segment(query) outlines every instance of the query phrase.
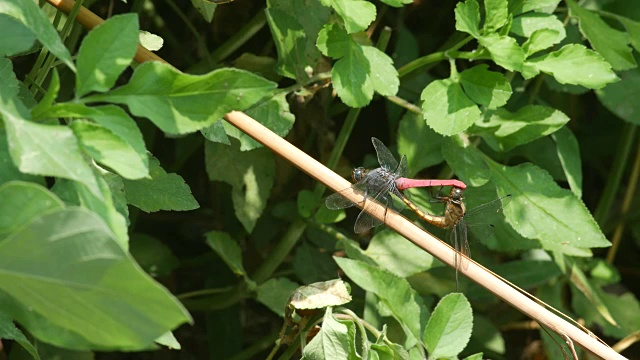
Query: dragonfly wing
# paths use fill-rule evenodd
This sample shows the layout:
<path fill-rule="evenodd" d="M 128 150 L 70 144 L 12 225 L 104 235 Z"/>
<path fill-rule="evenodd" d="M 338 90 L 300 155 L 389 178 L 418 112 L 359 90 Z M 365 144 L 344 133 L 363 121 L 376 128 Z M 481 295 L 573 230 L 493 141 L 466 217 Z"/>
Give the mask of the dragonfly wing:
<path fill-rule="evenodd" d="M 389 207 L 393 208 L 394 205 L 391 197 L 386 188 L 378 190 L 374 195 L 367 197 L 363 210 L 359 215 L 354 225 L 354 231 L 357 233 L 361 233 L 370 229 L 383 223 L 379 218 L 385 219 L 388 206 Z M 372 206 L 374 201 L 379 203 L 383 207 L 376 206 Z"/>
<path fill-rule="evenodd" d="M 461 218 L 456 227 L 457 237 L 458 243 L 455 250 L 458 250 L 462 256 L 460 256 L 459 264 L 458 265 L 462 268 L 466 270 L 469 265 L 469 260 L 471 257 L 468 239 L 467 234 L 467 226 L 464 218 Z"/>
<path fill-rule="evenodd" d="M 405 177 L 407 174 L 408 170 L 407 159 L 405 155 L 402 155 L 400 162 L 396 171 L 395 170 L 396 177 Z"/>
<path fill-rule="evenodd" d="M 372 137 L 372 142 L 376 151 L 378 160 L 382 168 L 388 171 L 393 172 L 398 168 L 398 162 L 392 154 L 387 148 L 378 138 Z"/>
<path fill-rule="evenodd" d="M 357 234 L 363 233 L 376 226 L 377 226 L 383 223 L 364 210 L 363 209 L 358 216 L 354 225 L 354 232 Z"/>
<path fill-rule="evenodd" d="M 502 217 L 502 209 L 510 202 L 512 197 L 509 195 L 476 207 L 467 212 L 464 217 L 468 228 L 476 238 L 484 240 L 492 237 L 495 232 L 495 228 L 494 224 L 500 222 Z"/>

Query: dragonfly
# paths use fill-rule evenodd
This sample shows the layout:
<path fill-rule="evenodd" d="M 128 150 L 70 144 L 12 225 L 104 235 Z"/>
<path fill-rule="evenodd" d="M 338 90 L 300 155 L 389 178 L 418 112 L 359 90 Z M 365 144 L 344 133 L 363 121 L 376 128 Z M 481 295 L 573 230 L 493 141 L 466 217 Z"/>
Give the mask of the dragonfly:
<path fill-rule="evenodd" d="M 363 167 L 359 167 L 353 170 L 352 175 L 354 182 L 350 187 L 326 197 L 325 203 L 328 208 L 336 210 L 352 207 L 356 204 L 342 195 L 352 191 L 362 196 L 361 205 L 368 200 L 373 200 L 383 204 L 384 211 L 381 217 L 385 220 L 388 208 L 400 212 L 402 205 L 393 199 L 393 195 L 401 200 L 404 204 L 418 214 L 425 213 L 403 194 L 402 190 L 413 187 L 440 186 L 450 186 L 463 189 L 467 187 L 462 181 L 453 179 L 445 180 L 410 179 L 404 177 L 407 172 L 407 161 L 406 156 L 402 156 L 399 164 L 392 154 L 380 140 L 373 137 L 372 142 L 377 154 L 378 160 L 381 166 L 373 170 L 367 170 Z M 383 223 L 363 209 L 359 214 L 354 225 L 354 231 L 359 234 Z"/>
<path fill-rule="evenodd" d="M 467 269 L 469 262 L 467 261 L 471 258 L 468 237 L 468 228 L 474 232 L 476 237 L 489 238 L 493 236 L 494 232 L 494 227 L 492 222 L 500 212 L 511 200 L 510 194 L 473 208 L 467 212 L 463 199 L 464 188 L 452 187 L 448 196 L 439 195 L 435 196 L 435 201 L 445 203 L 444 215 L 439 216 L 426 213 L 420 209 L 411 209 L 415 212 L 425 221 L 435 226 L 448 230 L 447 238 L 450 244 L 453 244 L 455 250 L 454 255 L 454 262 L 456 274 L 456 292 L 458 289 L 458 275 L 460 268 Z"/>

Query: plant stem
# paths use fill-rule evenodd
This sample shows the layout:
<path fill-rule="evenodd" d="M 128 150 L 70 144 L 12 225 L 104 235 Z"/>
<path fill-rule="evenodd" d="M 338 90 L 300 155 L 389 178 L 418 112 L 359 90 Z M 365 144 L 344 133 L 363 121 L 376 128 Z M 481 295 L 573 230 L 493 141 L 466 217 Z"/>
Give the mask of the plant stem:
<path fill-rule="evenodd" d="M 611 175 L 609 177 L 602 196 L 594 213 L 594 218 L 601 228 L 603 227 L 609 213 L 614 200 L 619 188 L 624 170 L 635 138 L 636 126 L 632 124 L 627 123 L 622 131 L 620 144 L 610 172 Z"/>
<path fill-rule="evenodd" d="M 637 186 L 640 173 L 640 141 L 638 141 L 638 148 L 636 154 L 635 159 L 623 201 L 621 209 L 621 218 L 624 219 L 629 211 L 634 195 Z M 606 261 L 611 264 L 612 264 L 616 256 L 625 226 L 625 220 L 618 222 L 612 238 L 612 245 L 607 254 Z"/>
<path fill-rule="evenodd" d="M 273 273 L 280 265 L 293 248 L 304 231 L 306 227 L 306 222 L 302 219 L 297 219 L 290 225 L 285 234 L 273 250 L 251 277 L 258 285 L 270 278 Z"/>

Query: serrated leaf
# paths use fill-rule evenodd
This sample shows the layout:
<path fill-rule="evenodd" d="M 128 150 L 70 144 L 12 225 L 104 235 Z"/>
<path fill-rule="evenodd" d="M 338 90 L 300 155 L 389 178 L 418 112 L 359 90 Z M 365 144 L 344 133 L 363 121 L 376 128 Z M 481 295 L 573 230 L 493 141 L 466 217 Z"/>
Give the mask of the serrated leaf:
<path fill-rule="evenodd" d="M 54 345 L 82 350 L 98 347 L 103 349 L 138 350 L 145 348 L 155 339 L 167 331 L 191 320 L 189 314 L 171 294 L 143 272 L 115 240 L 110 230 L 98 217 L 83 209 L 59 209 L 47 212 L 16 232 L 0 243 L 0 286 L 3 296 L 3 308 L 33 335 Z M 47 294 L 47 297 L 33 296 L 34 293 Z"/>
<path fill-rule="evenodd" d="M 315 34 L 319 33 L 323 26 L 328 20 L 331 11 L 317 1 L 285 0 L 270 0 L 265 11 L 278 53 L 278 72 L 282 75 L 302 82 L 309 76 L 304 69 L 308 66 L 316 70 L 322 61 L 322 56 L 315 45 L 316 41 Z"/>
<path fill-rule="evenodd" d="M 285 308 L 291 295 L 299 286 L 298 284 L 286 278 L 272 278 L 258 286 L 256 299 L 261 303 L 268 307 L 272 311 L 281 317 L 284 317 L 285 313 Z"/>
<path fill-rule="evenodd" d="M 295 115 L 290 112 L 288 102 L 286 98 L 287 93 L 282 93 L 246 111 L 246 114 L 250 116 L 257 121 L 279 136 L 284 137 L 289 133 L 295 121 Z M 240 150 L 245 151 L 252 150 L 263 146 L 244 132 L 224 120 L 221 125 L 225 129 L 226 134 L 239 140 L 241 144 Z"/>
<path fill-rule="evenodd" d="M 43 46 L 68 66 L 71 70 L 75 71 L 75 66 L 69 52 L 61 40 L 56 30 L 47 16 L 37 5 L 35 2 L 28 0 L 7 0 L 0 3 L 0 14 L 5 14 L 15 19 L 21 23 L 32 32 Z"/>
<path fill-rule="evenodd" d="M 514 18 L 510 32 L 529 39 L 522 45 L 525 51 L 527 56 L 550 47 L 561 42 L 566 36 L 566 32 L 564 26 L 560 20 L 554 15 L 533 12 Z"/>
<path fill-rule="evenodd" d="M 493 32 L 505 25 L 508 19 L 508 0 L 484 0 L 485 21 L 482 29 L 486 32 Z"/>
<path fill-rule="evenodd" d="M 473 327 L 473 317 L 471 305 L 462 293 L 453 293 L 442 298 L 434 310 L 425 329 L 423 341 L 425 344 L 430 358 L 448 358 L 457 356 L 466 346 L 471 336 L 471 332 Z"/>
<path fill-rule="evenodd" d="M 246 272 L 243 266 L 242 255 L 242 250 L 236 241 L 226 232 L 213 231 L 206 234 L 206 242 L 220 257 L 224 261 L 234 274 L 242 276 L 246 275 Z"/>
<path fill-rule="evenodd" d="M 578 140 L 568 127 L 564 126 L 554 133 L 551 136 L 556 145 L 556 150 L 565 175 L 571 190 L 578 198 L 582 198 L 582 174 L 580 150 Z"/>
<path fill-rule="evenodd" d="M 618 16 L 617 19 L 622 23 L 630 37 L 630 42 L 636 51 L 640 51 L 640 22 L 634 21 L 630 19 L 624 17 Z"/>
<path fill-rule="evenodd" d="M 331 308 L 328 307 L 323 318 L 321 330 L 316 335 L 303 349 L 303 358 L 309 360 L 342 359 L 349 359 L 350 347 L 348 330 L 347 326 L 339 322 L 333 317 Z"/>
<path fill-rule="evenodd" d="M 419 249 L 416 245 L 406 240 L 394 231 L 384 230 L 375 234 L 365 253 L 382 268 L 386 269 L 400 277 L 406 278 L 417 273 L 427 270 L 433 265 L 434 259 L 432 255 Z"/>
<path fill-rule="evenodd" d="M 402 154 L 407 156 L 408 166 L 408 176 L 414 176 L 418 171 L 440 163 L 444 160 L 439 150 L 444 137 L 437 133 L 427 126 L 421 114 L 407 111 L 400 120 L 397 139 L 398 153 Z"/>
<path fill-rule="evenodd" d="M 13 99 L 5 102 L 0 99 L 0 112 L 3 116 L 7 134 L 9 149 L 13 161 L 21 172 L 35 175 L 54 176 L 77 181 L 87 186 L 91 192 L 98 196 L 102 196 L 96 180 L 91 169 L 83 157 L 77 141 L 72 131 L 69 127 L 57 125 L 47 125 L 35 123 L 27 120 L 28 113 L 22 104 Z"/>
<path fill-rule="evenodd" d="M 104 94 L 97 94 L 85 98 L 84 102 L 113 102 L 127 105 L 132 114 L 149 119 L 164 132 L 175 134 L 184 134 L 197 131 L 211 125 L 225 114 L 233 110 L 244 110 L 265 97 L 271 95 L 277 84 L 249 72 L 230 68 L 219 69 L 204 75 L 194 75 L 184 74 L 171 66 L 160 62 L 145 62 L 137 67 L 129 83 Z"/>
<path fill-rule="evenodd" d="M 613 69 L 618 71 L 631 69 L 637 66 L 636 62 L 632 54 L 632 50 L 629 45 L 630 39 L 627 33 L 612 28 L 595 13 L 581 7 L 574 0 L 566 0 L 571 16 L 578 18 L 580 31 L 589 41 L 592 47 L 611 65 Z"/>
<path fill-rule="evenodd" d="M 503 210 L 509 224 L 522 236 L 540 241 L 544 249 L 576 256 L 590 256 L 589 248 L 610 246 L 610 242 L 605 238 L 597 224 L 582 201 L 569 191 L 559 187 L 547 172 L 531 164 L 526 163 L 513 167 L 502 166 L 489 161 L 489 166 L 492 171 L 492 181 L 496 184 L 500 197 L 511 193 L 513 200 Z"/>
<path fill-rule="evenodd" d="M 179 175 L 172 173 L 168 173 L 161 167 L 159 162 L 155 157 L 151 157 L 149 163 L 149 173 L 150 179 L 128 180 L 124 180 L 125 189 L 127 201 L 132 205 L 146 212 L 153 212 L 161 210 L 174 210 L 179 211 L 192 210 L 200 207 L 193 196 L 189 187 Z"/>
<path fill-rule="evenodd" d="M 142 158 L 129 144 L 106 128 L 100 125 L 84 120 L 75 120 L 70 126 L 74 134 L 79 141 L 82 149 L 97 162 L 110 168 L 125 178 L 130 179 L 139 179 L 149 175 L 148 165 L 143 162 L 147 157 Z"/>
<path fill-rule="evenodd" d="M 580 85 L 592 89 L 599 89 L 608 84 L 615 82 L 619 80 L 615 73 L 611 69 L 611 65 L 604 60 L 600 55 L 593 51 L 588 49 L 582 45 L 574 44 L 564 45 L 560 50 L 531 59 L 527 60 L 523 74 L 526 80 L 542 72 L 551 75 L 561 84 L 569 84 Z"/>
<path fill-rule="evenodd" d="M 127 68 L 136 52 L 138 43 L 138 14 L 122 14 L 113 16 L 90 31 L 84 39 L 78 51 L 76 85 L 76 96 L 81 97 L 92 91 L 103 92 L 109 90 L 115 83 L 120 74 Z"/>
<path fill-rule="evenodd" d="M 476 125 L 480 128 L 487 129 L 485 133 L 480 133 L 490 146 L 496 150 L 501 151 L 508 151 L 516 147 L 552 133 L 564 126 L 571 119 L 562 112 L 553 108 L 539 105 L 527 105 L 512 113 L 505 109 L 499 109 L 491 115 L 488 121 L 478 122 Z"/>
<path fill-rule="evenodd" d="M 421 338 L 421 321 L 423 316 L 428 316 L 427 310 L 424 306 L 422 299 L 418 294 L 409 284 L 406 279 L 397 276 L 385 270 L 372 266 L 361 261 L 335 257 L 334 259 L 349 278 L 359 285 L 360 287 L 377 295 L 381 302 L 390 310 L 392 315 L 401 325 L 406 335 L 413 341 L 419 341 Z"/>
<path fill-rule="evenodd" d="M 464 2 L 458 2 L 455 9 L 456 30 L 468 33 L 469 34 L 476 38 L 480 36 L 478 31 L 480 22 L 479 3 L 475 0 L 467 0 Z"/>
<path fill-rule="evenodd" d="M 333 8 L 336 12 L 343 20 L 346 31 L 350 34 L 365 30 L 375 19 L 376 15 L 376 10 L 375 5 L 367 1 L 361 0 L 321 0 L 322 4 L 325 6 Z"/>
<path fill-rule="evenodd" d="M 375 91 L 384 96 L 394 96 L 398 92 L 399 84 L 399 79 L 397 70 L 393 65 L 393 61 L 390 57 L 380 50 L 371 46 L 363 46 L 362 48 L 364 56 L 365 56 L 369 63 L 370 75 L 372 86 Z"/>
<path fill-rule="evenodd" d="M 319 282 L 300 287 L 291 295 L 288 306 L 298 310 L 311 309 L 318 309 L 328 307 L 344 305 L 352 300 L 350 293 L 350 286 L 345 282 L 339 279 Z"/>
<path fill-rule="evenodd" d="M 460 82 L 465 92 L 469 98 L 475 102 L 491 109 L 495 109 L 506 104 L 512 93 L 511 85 L 504 75 L 500 73 L 487 70 L 489 65 L 483 65 L 474 66 L 474 67 L 464 71 L 460 75 Z"/>
<path fill-rule="evenodd" d="M 459 83 L 455 82 L 450 79 L 432 81 L 423 91 L 421 95 L 423 114 L 427 124 L 438 133 L 447 136 L 454 135 L 467 129 L 475 122 L 481 118 L 481 113 L 479 108 L 467 97 Z"/>
<path fill-rule="evenodd" d="M 489 181 L 491 174 L 489 169 L 484 160 L 483 154 L 475 147 L 464 143 L 460 137 L 456 136 L 444 138 L 442 146 L 442 154 L 451 168 L 460 179 L 467 184 L 476 187 L 482 186 Z"/>
<path fill-rule="evenodd" d="M 610 85 L 596 91 L 599 101 L 610 111 L 620 118 L 629 123 L 640 125 L 640 103 L 634 100 L 640 95 L 640 70 L 636 68 L 619 74 L 621 81 Z"/>
<path fill-rule="evenodd" d="M 478 39 L 479 43 L 489 51 L 491 59 L 498 65 L 510 71 L 521 71 L 522 69 L 525 57 L 524 50 L 520 47 L 515 39 L 510 37 L 496 34 L 490 34 L 479 38 Z"/>
<path fill-rule="evenodd" d="M 205 0 L 191 0 L 191 3 L 198 12 L 204 19 L 206 22 L 210 23 L 212 20 L 216 9 L 218 5 L 215 3 Z"/>
<path fill-rule="evenodd" d="M 553 13 L 561 0 L 522 0 L 518 1 L 510 2 L 510 6 L 515 6 L 515 8 L 511 9 L 514 14 L 532 12 L 530 11 L 541 13 Z"/>
<path fill-rule="evenodd" d="M 35 217 L 44 212 L 64 207 L 62 201 L 44 187 L 33 183 L 18 181 L 11 181 L 0 185 L 0 197 L 2 200 L 0 203 L 0 239 L 29 222 Z"/>
<path fill-rule="evenodd" d="M 262 148 L 244 152 L 240 152 L 238 141 L 233 141 L 231 146 L 208 142 L 205 143 L 205 164 L 209 179 L 226 182 L 232 186 L 232 199 L 236 216 L 243 225 L 247 232 L 252 232 L 258 219 L 264 210 L 273 185 L 275 174 L 275 167 L 273 155 L 269 150 Z"/>

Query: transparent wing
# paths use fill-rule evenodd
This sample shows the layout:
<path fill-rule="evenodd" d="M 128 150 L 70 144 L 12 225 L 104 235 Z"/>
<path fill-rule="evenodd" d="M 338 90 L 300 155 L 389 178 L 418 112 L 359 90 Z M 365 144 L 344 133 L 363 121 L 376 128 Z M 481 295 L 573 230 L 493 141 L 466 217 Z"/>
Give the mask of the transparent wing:
<path fill-rule="evenodd" d="M 325 205 L 330 209 L 335 210 L 347 208 L 351 207 L 355 205 L 355 203 L 344 196 L 343 193 L 349 193 L 352 191 L 363 197 L 362 201 L 364 201 L 367 195 L 367 185 L 364 180 L 354 184 L 350 187 L 344 189 L 327 197 L 325 201 Z"/>
<path fill-rule="evenodd" d="M 506 196 L 489 202 L 476 207 L 467 212 L 464 217 L 468 228 L 476 238 L 484 240 L 491 238 L 495 232 L 495 223 L 499 222 L 502 216 L 502 210 L 512 199 L 511 195 Z"/>
<path fill-rule="evenodd" d="M 374 196 L 367 197 L 363 211 L 358 216 L 354 225 L 354 232 L 359 234 L 365 232 L 370 229 L 383 223 L 378 217 L 385 219 L 388 207 L 396 209 L 391 196 L 386 189 L 383 188 L 377 192 Z M 377 202 L 381 204 L 383 208 L 371 206 L 373 202 Z"/>
<path fill-rule="evenodd" d="M 396 178 L 401 177 L 405 177 L 407 174 L 408 170 L 407 159 L 405 155 L 402 155 L 399 166 L 398 167 L 396 171 L 395 169 Z"/>
<path fill-rule="evenodd" d="M 467 269 L 469 265 L 469 260 L 471 257 L 468 238 L 467 235 L 467 226 L 464 217 L 457 223 L 455 231 L 457 240 L 455 244 L 455 247 L 458 252 L 463 255 L 458 257 L 459 259 L 456 263 L 456 267 L 459 268 Z"/>
<path fill-rule="evenodd" d="M 398 162 L 392 154 L 387 148 L 378 138 L 372 137 L 372 142 L 376 151 L 379 162 L 382 168 L 390 172 L 394 172 L 398 167 Z"/>

